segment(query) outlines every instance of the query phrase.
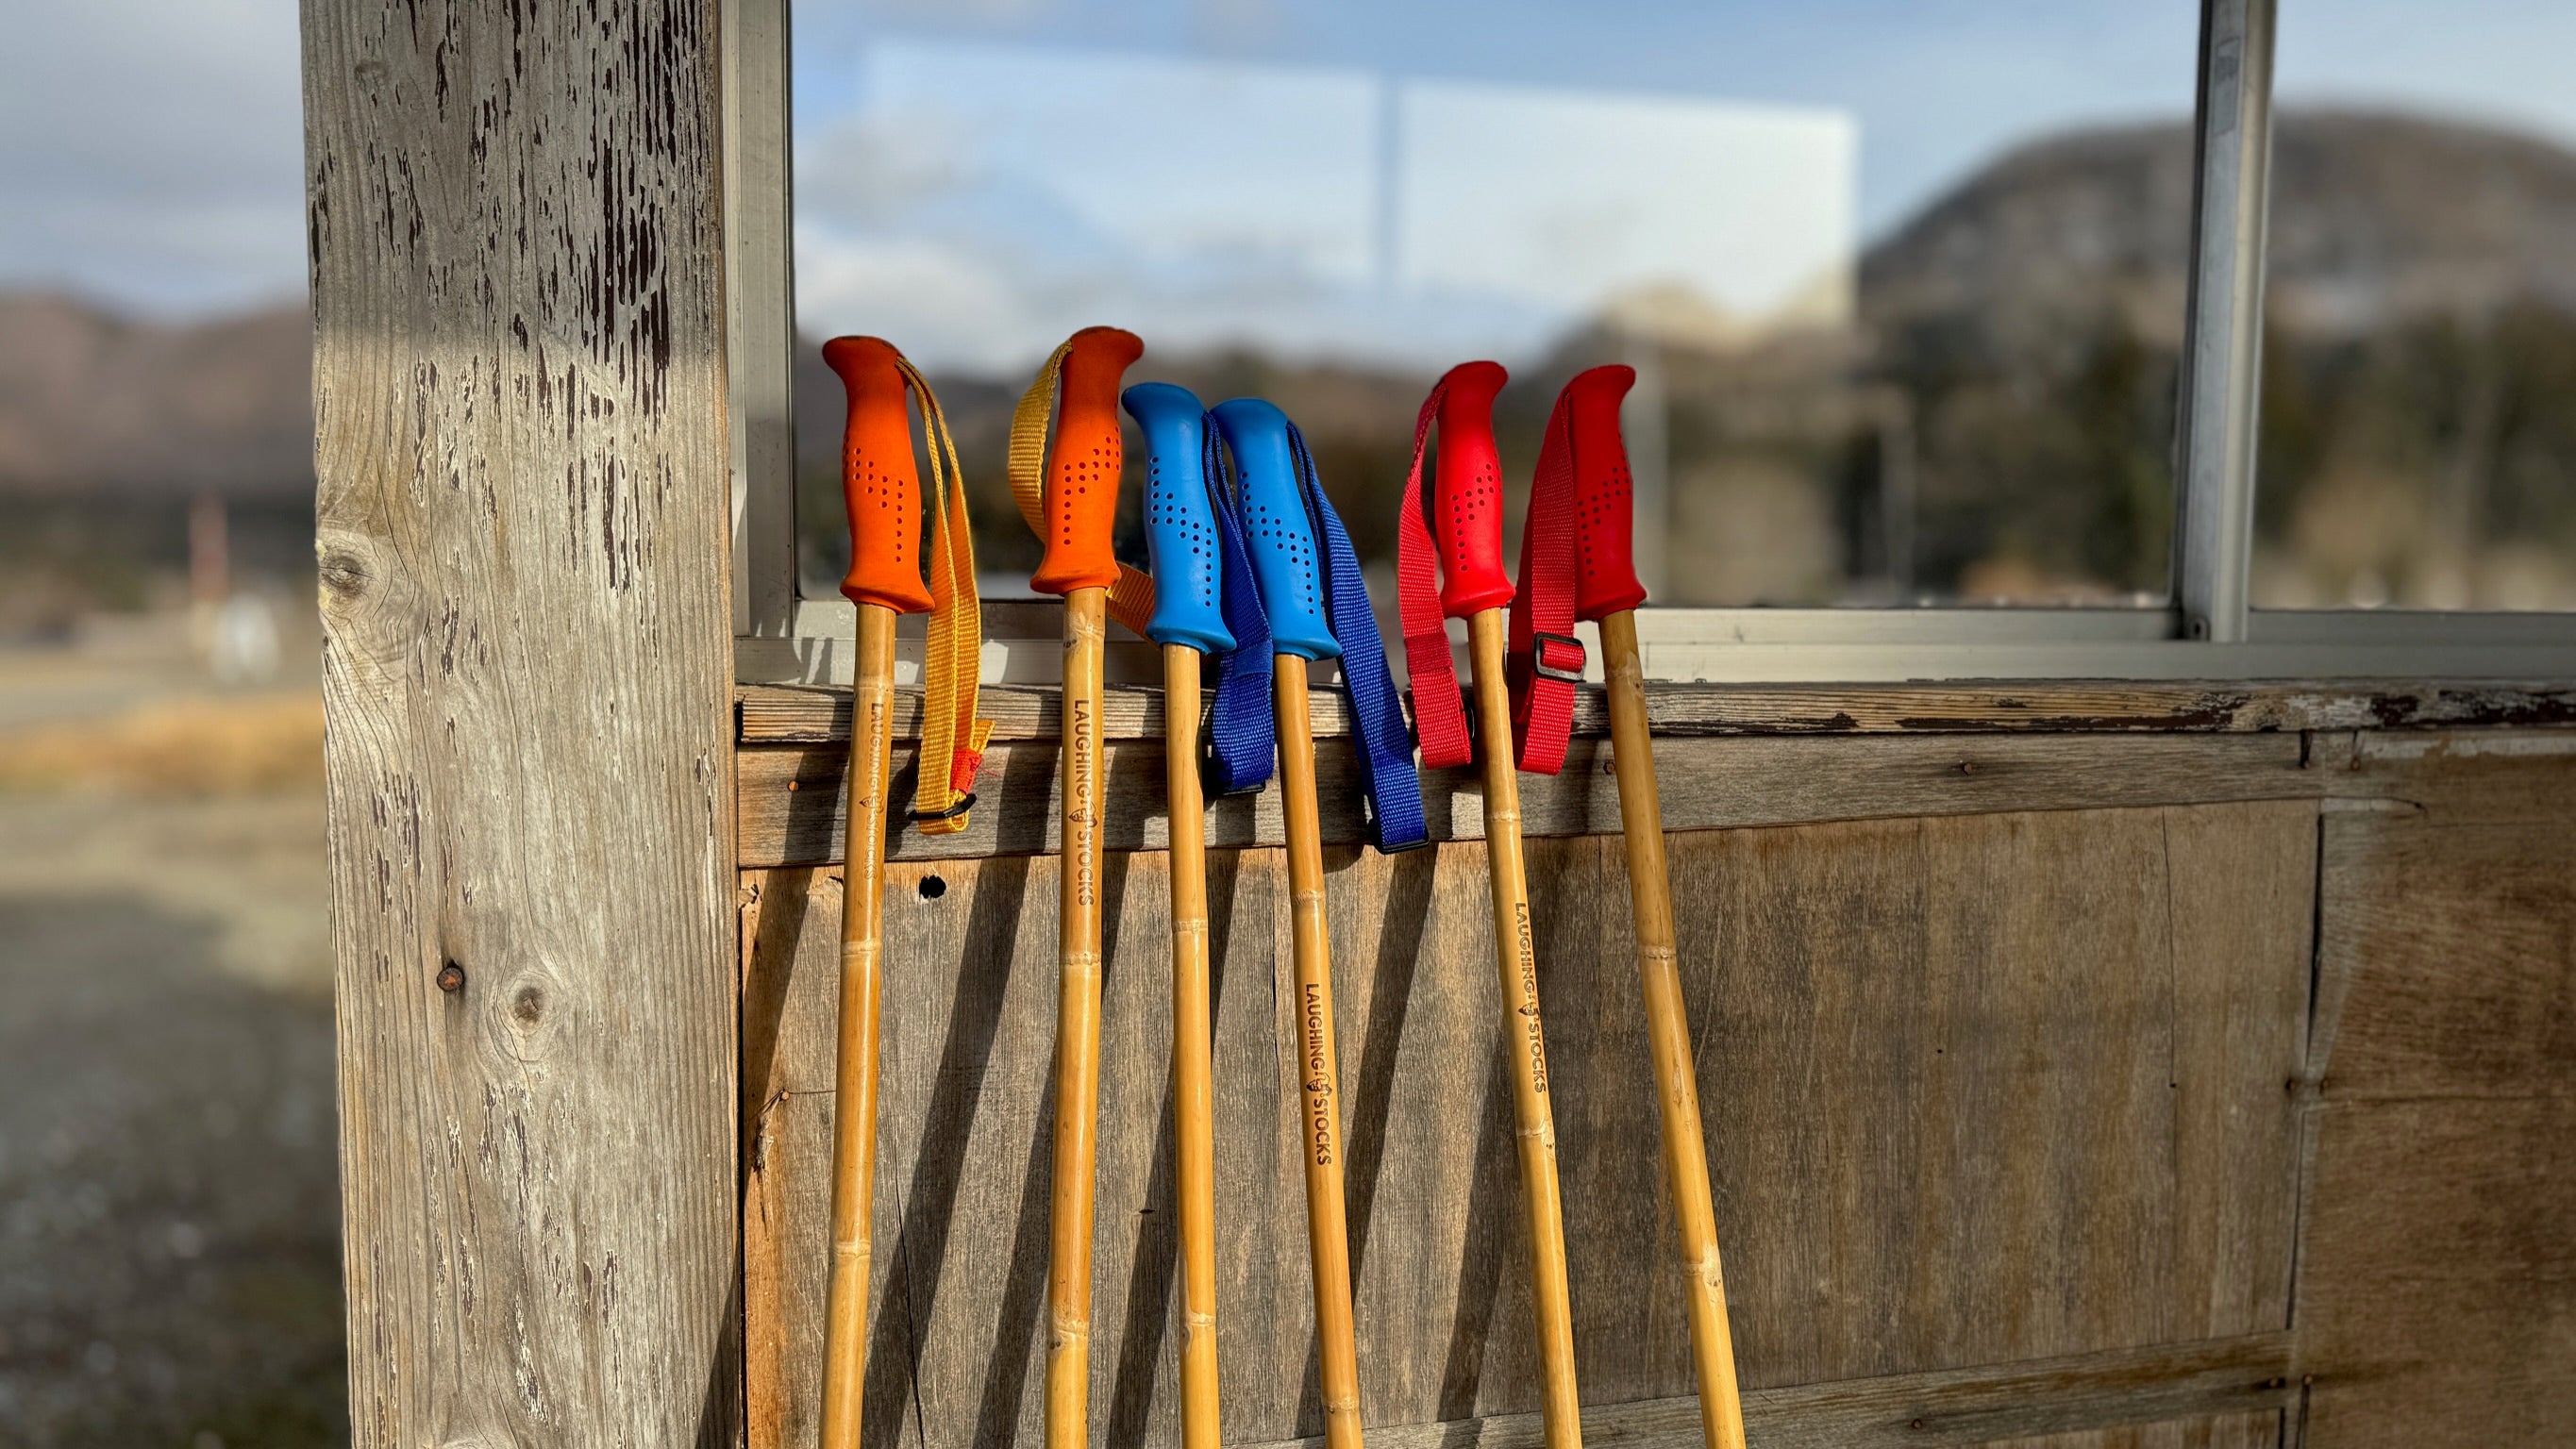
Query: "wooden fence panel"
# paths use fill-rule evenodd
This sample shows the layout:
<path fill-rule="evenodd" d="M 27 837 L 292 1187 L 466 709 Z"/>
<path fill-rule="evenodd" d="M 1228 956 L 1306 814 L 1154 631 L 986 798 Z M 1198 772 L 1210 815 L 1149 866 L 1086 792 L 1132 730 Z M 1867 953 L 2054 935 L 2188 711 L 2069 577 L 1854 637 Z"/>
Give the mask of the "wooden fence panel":
<path fill-rule="evenodd" d="M 2059 1357 L 2087 1366 L 2172 1343 L 2280 1333 L 2287 1310 L 2295 1056 L 2304 1031 L 2316 802 L 1998 815 L 1676 834 L 1672 859 L 1744 1379 L 1757 1390 L 1885 1380 L 1937 1413 L 1941 1375 Z M 1003 859 L 898 864 L 890 877 L 885 1113 L 880 1126 L 880 1283 L 871 1404 L 926 1445 L 999 1444 L 1034 1433 L 1044 1246 L 1054 872 Z M 1329 858 L 1366 1410 L 1373 1425 L 1507 1423 L 1536 1407 L 1479 844 L 1386 858 L 1342 849 Z M 1531 854 L 1587 1402 L 1654 1405 L 1691 1391 L 1615 838 L 1534 841 Z M 1276 851 L 1218 851 L 1211 895 L 1219 965 L 1220 1326 L 1227 1439 L 1251 1444 L 1316 1434 L 1295 1116 L 1284 895 Z M 828 871 L 755 871 L 744 1091 L 758 1123 L 748 1195 L 754 1445 L 801 1443 L 814 1380 L 837 890 Z M 1173 1428 L 1164 855 L 1113 854 L 1118 930 L 1109 945 L 1093 1395 L 1100 1443 Z M 2209 1388 L 2114 1415 L 2061 1419 L 2074 1387 L 1983 1437 L 2250 1412 L 2280 1401 L 2274 1368 L 2214 1370 Z"/>

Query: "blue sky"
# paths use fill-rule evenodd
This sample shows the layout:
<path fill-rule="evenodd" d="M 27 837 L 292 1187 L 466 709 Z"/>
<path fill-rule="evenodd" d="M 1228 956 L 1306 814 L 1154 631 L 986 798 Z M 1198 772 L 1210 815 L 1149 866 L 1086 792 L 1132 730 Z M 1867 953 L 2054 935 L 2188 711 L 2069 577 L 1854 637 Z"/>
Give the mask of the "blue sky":
<path fill-rule="evenodd" d="M 1134 51 L 1593 92 L 1616 91 L 1847 111 L 1859 127 L 1858 229 L 1871 237 L 2013 141 L 2066 124 L 2174 115 L 2188 106 L 2194 5 L 2187 0 L 1808 0 L 1804 3 L 1532 3 L 1528 0 L 1288 3 L 1246 0 L 798 0 L 800 109 L 824 118 L 851 104 L 864 44 L 885 36 Z M 0 286 L 61 286 L 137 311 L 180 315 L 225 311 L 295 296 L 303 287 L 300 100 L 294 0 L 82 0 L 80 4 L 15 6 L 0 74 Z M 2576 46 L 2576 8 L 2554 0 L 2463 0 L 2435 9 L 2410 0 L 2285 0 L 2280 82 L 2285 100 L 2402 103 L 2576 136 L 2576 93 L 2562 73 Z"/>

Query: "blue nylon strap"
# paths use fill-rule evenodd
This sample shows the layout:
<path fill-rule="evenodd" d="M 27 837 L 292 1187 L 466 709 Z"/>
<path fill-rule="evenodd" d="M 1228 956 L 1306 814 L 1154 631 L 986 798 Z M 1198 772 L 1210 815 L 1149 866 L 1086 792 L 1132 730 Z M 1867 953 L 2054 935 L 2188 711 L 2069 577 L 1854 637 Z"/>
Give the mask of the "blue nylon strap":
<path fill-rule="evenodd" d="M 1210 748 L 1204 771 L 1213 793 L 1226 795 L 1258 791 L 1271 777 L 1276 759 L 1273 710 L 1273 642 L 1249 558 L 1243 527 L 1226 475 L 1218 429 L 1211 417 L 1205 421 L 1202 466 L 1216 521 L 1222 565 L 1221 609 L 1236 647 L 1218 655 L 1218 682 L 1211 707 Z"/>
<path fill-rule="evenodd" d="M 1344 526 L 1322 490 L 1312 455 L 1301 433 L 1292 423 L 1288 430 L 1300 488 L 1321 541 L 1328 622 L 1341 649 L 1341 670 L 1361 751 L 1370 843 L 1384 854 L 1407 850 L 1427 843 L 1427 829 L 1411 735 L 1397 695 L 1354 548 Z"/>

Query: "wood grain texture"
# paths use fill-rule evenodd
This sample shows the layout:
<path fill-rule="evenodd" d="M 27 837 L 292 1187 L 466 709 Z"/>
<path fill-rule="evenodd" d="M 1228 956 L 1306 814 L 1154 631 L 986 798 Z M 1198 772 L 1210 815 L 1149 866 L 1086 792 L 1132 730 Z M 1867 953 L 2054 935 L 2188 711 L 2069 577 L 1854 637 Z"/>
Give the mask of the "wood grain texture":
<path fill-rule="evenodd" d="M 1746 1382 L 1810 1382 L 2278 1328 L 2286 1314 L 2281 1278 L 2254 1303 L 2205 1244 L 2222 1210 L 2249 1254 L 2284 1260 L 2289 1220 L 2287 1067 L 2307 960 L 2303 950 L 2192 964 L 2182 958 L 2175 881 L 2200 878 L 2215 888 L 2187 905 L 2219 937 L 2299 939 L 2309 896 L 2271 888 L 2313 861 L 2313 808 L 2260 804 L 2212 809 L 2208 829 L 2174 828 L 2175 811 L 2095 812 L 1920 820 L 1845 827 L 1808 859 L 1779 855 L 1805 831 L 1726 833 L 1741 855 L 1674 868 L 1692 1018 L 1703 1033 L 1702 1101 L 1741 1104 L 1708 1124 Z M 2279 1013 L 2270 1023 L 2211 1033 L 2188 1023 L 2194 981 L 2230 971 L 2274 979 L 2247 992 Z M 1740 1039 L 1796 1043 L 1804 1071 L 1747 1061 L 1710 1073 L 1712 1046 Z M 2229 850 L 2278 859 L 2246 889 L 2191 851 L 2230 834 Z M 2270 1163 L 2206 1133 L 2195 1100 L 2206 1093 L 2241 1131 L 2277 1145 Z M 1880 1218 L 1841 1206 L 1876 1191 L 1895 1199 Z M 2067 1283 L 2124 1283 L 2121 1293 L 2057 1292 Z M 1723 989 L 1691 965 L 1732 962 Z M 1777 1137 L 1741 1124 L 1780 1120 Z"/>
<path fill-rule="evenodd" d="M 2278 1444 L 2282 1408 L 2294 1402 L 2291 1337 L 2278 1333 L 2010 1364 L 1754 1391 L 1744 1398 L 1751 1449 L 1903 1449 L 1907 1446 L 1975 1445 L 1985 1449 L 2270 1449 Z M 1698 1404 L 1688 1397 L 1589 1406 L 1582 1417 L 1587 1442 L 1685 1449 L 1700 1442 Z M 1372 1440 L 1384 1449 L 1535 1449 L 1544 1442 L 1535 1415 L 1497 1415 L 1451 1423 L 1380 1428 Z M 1317 1440 L 1288 1440 L 1243 1449 L 1321 1449 Z"/>
<path fill-rule="evenodd" d="M 427 0 L 405 7 L 309 4 L 302 20 L 322 610 L 353 1442 L 361 1446 L 727 1444 L 738 1432 L 734 959 L 726 412 L 722 355 L 716 7 L 696 0 L 646 0 L 620 7 L 493 7 Z M 465 980 L 452 994 L 432 983 L 450 961 Z"/>
<path fill-rule="evenodd" d="M 2258 733 L 2209 737 L 1941 736 L 1852 739 L 1685 739 L 1659 742 L 1655 762 L 1667 830 L 1689 830 L 1851 819 L 2279 799 L 2315 799 L 2335 791 L 2366 795 L 2380 787 L 2375 776 L 2322 766 L 2298 735 Z M 749 748 L 739 752 L 738 856 L 745 867 L 827 863 L 841 856 L 845 750 L 820 745 Z M 889 840 L 890 858 L 909 861 L 1055 851 L 1057 747 L 1039 741 L 996 746 L 985 756 L 972 827 L 955 835 L 929 837 L 907 829 Z M 1606 740 L 1576 740 L 1559 776 L 1521 776 L 1523 833 L 1531 838 L 1619 832 L 1618 794 Z M 1159 849 L 1168 844 L 1160 742 L 1131 741 L 1108 746 L 1104 841 L 1110 850 Z M 1327 739 L 1317 749 L 1324 840 L 1349 845 L 1363 839 L 1358 763 L 1349 741 Z M 1438 770 L 1424 775 L 1426 818 L 1434 841 L 1482 838 L 1482 785 L 1471 770 Z M 1280 844 L 1284 831 L 1276 781 L 1260 794 L 1208 801 L 1208 843 L 1214 847 Z M 898 747 L 896 794 L 905 796 L 916 760 Z"/>
<path fill-rule="evenodd" d="M 2576 1090 L 2576 834 L 2576 738 L 2554 732 L 2546 736 L 2430 737 L 2409 750 L 2374 744 L 2357 752 L 2346 776 L 2369 787 L 2382 808 L 2338 811 L 2326 816 L 2318 1016 L 2309 1069 L 2312 1082 L 2330 1085 L 2334 1101 L 2367 1096 L 2509 1095 Z"/>
<path fill-rule="evenodd" d="M 2289 1254 L 2293 1053 L 2302 1034 L 2317 806 L 2312 802 L 2019 814 L 1675 834 L 1671 852 L 1686 986 L 1744 1381 L 1751 1391 L 1957 1371 L 2281 1331 Z M 892 867 L 877 1239 L 885 1266 L 867 1413 L 906 1444 L 985 1445 L 1034 1439 L 1044 1260 L 1049 972 L 1055 870 L 1021 857 Z M 1537 1409 L 1481 846 L 1466 842 L 1390 858 L 1335 848 L 1325 858 L 1350 1156 L 1348 1194 L 1364 1402 L 1372 1425 L 1458 1424 Z M 1668 1216 L 1617 839 L 1532 840 L 1529 872 L 1547 1002 L 1580 1375 L 1593 1405 L 1670 1400 L 1697 1436 L 1686 1314 Z M 1229 1444 L 1319 1434 L 1306 1261 L 1291 1233 L 1302 1207 L 1288 890 L 1278 850 L 1211 852 L 1222 1398 Z M 1177 1287 L 1171 1209 L 1167 857 L 1112 852 L 1103 873 L 1109 911 L 1095 1271 L 1094 1443 L 1158 1441 L 1176 1433 Z M 752 872 L 762 900 L 745 1010 L 746 1090 L 763 1102 L 746 1255 L 763 1287 L 751 1300 L 756 1446 L 801 1443 L 815 1372 L 807 1327 L 773 1328 L 759 1316 L 816 1313 L 820 1249 L 832 962 L 825 872 Z M 2278 1405 L 2157 1396 L 2154 1375 L 2121 1390 L 2153 1408 L 2126 1418 L 1995 1421 L 1986 1439 Z M 1813 1437 L 1763 1443 L 1971 1442 Z"/>
<path fill-rule="evenodd" d="M 2354 764 L 2383 793 L 2383 807 L 2324 816 L 2318 1003 L 2304 1077 L 2308 1170 L 2295 1321 L 2315 1382 L 2306 1422 L 2309 1446 L 2556 1444 L 2576 1435 L 2576 833 L 2576 760 L 2563 737 L 2503 733 L 2364 743 Z"/>
<path fill-rule="evenodd" d="M 2374 1100 L 2326 1107 L 2315 1118 L 2315 1174 L 2302 1248 L 2298 1326 L 2302 1356 L 2315 1379 L 2307 1415 L 2307 1444 L 2317 1449 L 2436 1449 L 2568 1443 L 2576 1418 L 2576 1203 L 2576 1094 L 2521 1098 Z"/>
<path fill-rule="evenodd" d="M 2552 683 L 2401 681 L 2188 682 L 2043 680 L 2011 683 L 1871 684 L 1811 686 L 1646 683 L 1649 718 L 1658 737 L 1695 736 L 1993 732 L 2049 733 L 2286 732 L 2444 726 L 2530 726 L 2576 724 L 2576 688 Z M 752 685 L 738 690 L 739 739 L 744 744 L 836 742 L 848 739 L 850 691 L 819 686 Z M 1055 738 L 1056 691 L 1043 687 L 993 686 L 981 698 L 1000 740 Z M 1163 735 L 1161 694 L 1146 687 L 1112 687 L 1103 702 L 1106 739 L 1157 739 Z M 1318 736 L 1349 734 L 1347 699 L 1339 690 L 1318 690 L 1311 706 Z M 1608 716 L 1600 687 L 1578 689 L 1573 728 L 1578 736 L 1607 736 Z M 895 719 L 899 738 L 915 737 L 920 726 L 920 691 L 902 690 Z"/>

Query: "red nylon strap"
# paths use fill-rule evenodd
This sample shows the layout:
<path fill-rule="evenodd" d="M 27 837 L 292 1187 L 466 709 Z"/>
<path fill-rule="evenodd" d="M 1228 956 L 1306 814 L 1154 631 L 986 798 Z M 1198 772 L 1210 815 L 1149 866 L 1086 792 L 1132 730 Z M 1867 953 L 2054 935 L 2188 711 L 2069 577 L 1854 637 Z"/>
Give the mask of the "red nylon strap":
<path fill-rule="evenodd" d="M 1507 663 L 1517 768 L 1549 776 L 1559 773 L 1567 753 L 1576 689 L 1585 664 L 1585 649 L 1573 636 L 1576 590 L 1576 522 L 1574 465 L 1567 396 L 1561 392 L 1547 424 L 1531 490 L 1511 611 Z"/>
<path fill-rule="evenodd" d="M 1398 566 L 1399 614 L 1423 766 L 1429 768 L 1462 766 L 1470 762 L 1472 751 L 1439 593 L 1437 554 L 1423 506 L 1422 479 L 1425 446 L 1446 386 L 1435 386 L 1418 415 L 1410 466 L 1399 517 Z"/>

